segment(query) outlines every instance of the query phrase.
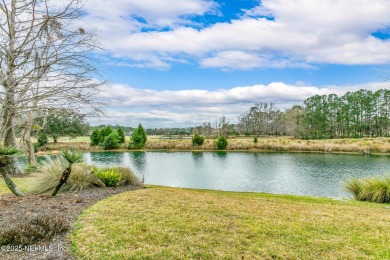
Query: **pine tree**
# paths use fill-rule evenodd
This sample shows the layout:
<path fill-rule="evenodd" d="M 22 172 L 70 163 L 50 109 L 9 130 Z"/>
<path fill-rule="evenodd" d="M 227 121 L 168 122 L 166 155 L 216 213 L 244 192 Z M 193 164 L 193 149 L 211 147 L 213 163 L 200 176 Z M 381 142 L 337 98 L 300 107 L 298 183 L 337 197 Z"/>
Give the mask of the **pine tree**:
<path fill-rule="evenodd" d="M 147 140 L 147 137 L 145 129 L 143 128 L 141 124 L 139 124 L 137 128 L 138 129 L 135 129 L 130 139 L 129 147 L 130 149 L 134 148 L 138 149 L 143 148 Z"/>
<path fill-rule="evenodd" d="M 122 128 L 120 128 L 122 127 L 118 128 L 117 132 L 120 138 L 120 143 L 124 143 L 125 141 L 125 136 Z"/>

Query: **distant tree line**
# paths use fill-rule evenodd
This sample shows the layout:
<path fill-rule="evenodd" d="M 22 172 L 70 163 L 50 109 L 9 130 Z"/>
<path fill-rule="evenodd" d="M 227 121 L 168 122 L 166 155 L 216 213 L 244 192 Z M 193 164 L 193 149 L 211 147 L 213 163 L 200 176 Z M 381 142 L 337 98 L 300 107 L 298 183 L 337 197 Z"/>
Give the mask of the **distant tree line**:
<path fill-rule="evenodd" d="M 274 103 L 257 103 L 239 117 L 237 124 L 229 123 L 224 116 L 211 122 L 205 122 L 199 126 L 183 128 L 153 128 L 144 130 L 147 135 L 200 135 L 206 137 L 212 137 L 234 135 L 249 135 L 253 136 L 270 135 L 285 135 L 308 139 L 317 139 L 350 137 L 354 138 L 365 137 L 390 137 L 390 90 L 382 89 L 377 91 L 361 90 L 353 92 L 349 92 L 342 96 L 334 94 L 326 95 L 316 95 L 305 100 L 302 105 L 297 105 L 282 111 Z M 121 135 L 131 136 L 137 128 L 116 125 L 112 126 L 90 126 L 86 123 L 85 116 L 78 114 L 75 110 L 58 109 L 50 111 L 45 117 L 36 119 L 36 137 L 43 133 L 53 138 L 55 142 L 59 136 L 77 136 L 95 133 L 102 129 L 110 129 L 115 132 L 122 132 Z M 105 137 L 101 137 L 97 143 L 102 144 Z"/>
<path fill-rule="evenodd" d="M 156 128 L 146 129 L 146 133 L 149 135 L 190 135 L 192 132 L 192 128 L 188 127 L 186 128 Z"/>
<path fill-rule="evenodd" d="M 363 89 L 355 92 L 349 92 L 342 96 L 334 94 L 326 95 L 316 95 L 305 100 L 303 106 L 294 106 L 284 111 L 280 111 L 273 103 L 260 103 L 253 106 L 250 110 L 239 117 L 239 122 L 236 129 L 239 134 L 246 135 L 287 135 L 305 138 L 318 139 L 352 137 L 390 137 L 390 90 L 386 89 L 382 89 L 375 92 Z"/>

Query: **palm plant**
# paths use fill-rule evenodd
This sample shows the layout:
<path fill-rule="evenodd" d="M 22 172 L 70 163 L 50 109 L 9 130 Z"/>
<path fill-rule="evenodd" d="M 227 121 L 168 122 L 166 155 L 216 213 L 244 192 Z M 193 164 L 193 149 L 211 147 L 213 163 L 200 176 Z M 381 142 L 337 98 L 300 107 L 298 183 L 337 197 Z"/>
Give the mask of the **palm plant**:
<path fill-rule="evenodd" d="M 21 191 L 19 189 L 16 185 L 8 175 L 7 170 L 7 166 L 8 166 L 10 162 L 10 158 L 9 157 L 13 156 L 19 153 L 19 151 L 16 147 L 0 146 L 0 172 L 2 175 L 7 186 L 11 191 L 11 192 L 17 196 L 24 196 L 24 193 Z"/>
<path fill-rule="evenodd" d="M 62 174 L 62 176 L 58 184 L 52 193 L 52 196 L 56 196 L 56 195 L 60 189 L 63 185 L 68 179 L 70 175 L 72 170 L 72 166 L 74 163 L 78 163 L 83 161 L 83 154 L 75 150 L 71 149 L 70 150 L 66 150 L 62 152 L 62 156 L 68 161 L 69 165 Z"/>

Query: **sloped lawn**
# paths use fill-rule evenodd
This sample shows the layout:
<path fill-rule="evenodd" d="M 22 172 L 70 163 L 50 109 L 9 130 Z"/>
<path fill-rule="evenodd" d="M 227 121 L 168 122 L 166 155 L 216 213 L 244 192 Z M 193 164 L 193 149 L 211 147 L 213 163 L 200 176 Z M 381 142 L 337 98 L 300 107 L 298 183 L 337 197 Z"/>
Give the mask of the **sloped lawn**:
<path fill-rule="evenodd" d="M 390 205 L 348 201 L 253 193 L 240 193 L 157 187 L 148 188 L 116 195 L 99 202 L 84 212 L 79 218 L 72 233 L 72 249 L 78 258 L 97 259 L 255 259 L 263 258 L 290 259 L 302 258 L 316 259 L 365 258 L 390 259 Z"/>

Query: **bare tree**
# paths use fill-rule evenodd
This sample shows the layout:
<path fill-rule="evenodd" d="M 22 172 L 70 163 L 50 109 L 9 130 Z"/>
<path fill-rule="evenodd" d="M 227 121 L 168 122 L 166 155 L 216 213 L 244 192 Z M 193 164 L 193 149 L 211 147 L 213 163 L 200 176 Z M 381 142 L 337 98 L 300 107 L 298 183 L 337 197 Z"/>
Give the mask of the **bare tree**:
<path fill-rule="evenodd" d="M 227 121 L 225 116 L 222 116 L 222 117 L 218 119 L 218 123 L 219 135 L 222 135 L 226 137 L 229 131 L 228 125 L 229 127 L 229 122 Z"/>
<path fill-rule="evenodd" d="M 82 3 L 77 0 L 56 1 L 52 0 L 1 0 L 0 5 L 0 93 L 1 115 L 0 126 L 1 136 L 5 146 L 12 147 L 16 145 L 15 138 L 16 119 L 24 129 L 24 139 L 28 151 L 32 152 L 32 144 L 29 135 L 32 125 L 32 121 L 35 117 L 40 116 L 48 109 L 54 107 L 72 107 L 82 110 L 94 103 L 92 97 L 102 82 L 95 79 L 97 73 L 94 61 L 91 57 L 92 52 L 97 49 L 94 34 L 80 27 L 79 23 L 82 13 Z M 13 160 L 10 164 L 9 172 L 16 173 L 18 168 Z"/>

